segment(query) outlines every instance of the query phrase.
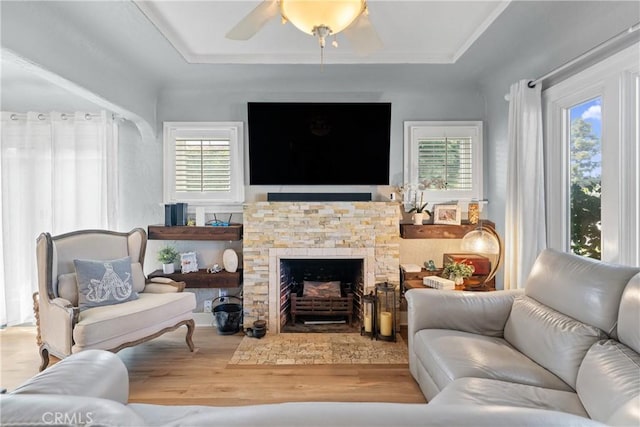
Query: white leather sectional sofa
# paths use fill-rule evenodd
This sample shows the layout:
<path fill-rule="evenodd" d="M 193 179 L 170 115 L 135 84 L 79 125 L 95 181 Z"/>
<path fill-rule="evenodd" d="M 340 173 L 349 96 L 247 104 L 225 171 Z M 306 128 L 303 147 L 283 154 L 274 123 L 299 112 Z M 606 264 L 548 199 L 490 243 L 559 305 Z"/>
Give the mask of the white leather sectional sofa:
<path fill-rule="evenodd" d="M 502 291 L 472 294 L 426 290 L 412 290 L 407 293 L 410 370 L 431 405 L 464 405 L 469 408 L 486 407 L 493 405 L 551 410 L 573 414 L 611 425 L 640 426 L 640 282 L 640 269 L 608 264 L 546 249 L 538 257 L 523 291 Z"/>

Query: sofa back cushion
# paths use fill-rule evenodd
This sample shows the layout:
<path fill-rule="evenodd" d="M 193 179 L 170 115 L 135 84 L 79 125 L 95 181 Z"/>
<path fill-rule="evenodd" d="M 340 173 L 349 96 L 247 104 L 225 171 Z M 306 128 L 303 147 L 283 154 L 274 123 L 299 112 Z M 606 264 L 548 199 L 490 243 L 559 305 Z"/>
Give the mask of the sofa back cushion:
<path fill-rule="evenodd" d="M 504 336 L 509 343 L 535 362 L 552 372 L 573 388 L 575 389 L 578 370 L 583 359 L 589 348 L 596 342 L 606 336 L 598 328 L 579 322 L 540 303 L 526 296 L 522 296 L 515 299 L 510 315 L 505 325 Z"/>
<path fill-rule="evenodd" d="M 620 426 L 640 426 L 640 355 L 628 347 L 614 340 L 607 340 L 596 343 L 587 353 L 578 373 L 576 390 L 583 405 L 591 418 L 609 425 Z"/>
<path fill-rule="evenodd" d="M 618 324 L 618 340 L 623 343 L 640 354 L 640 274 L 636 274 L 630 281 L 623 293 L 619 309 Z"/>
<path fill-rule="evenodd" d="M 628 282 L 640 269 L 610 264 L 571 254 L 545 249 L 538 257 L 527 280 L 525 288 L 525 294 L 543 304 L 579 321 L 599 328 L 612 337 L 616 338 L 616 326 L 618 318 L 618 310 L 622 293 Z"/>

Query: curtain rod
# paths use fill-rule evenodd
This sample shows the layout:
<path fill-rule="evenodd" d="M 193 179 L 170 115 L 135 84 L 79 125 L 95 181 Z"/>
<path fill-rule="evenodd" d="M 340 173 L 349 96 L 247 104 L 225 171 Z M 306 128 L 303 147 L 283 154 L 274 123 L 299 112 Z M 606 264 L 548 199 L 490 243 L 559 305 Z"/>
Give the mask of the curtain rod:
<path fill-rule="evenodd" d="M 542 76 L 534 80 L 528 81 L 528 88 L 534 88 L 539 83 L 555 75 L 572 66 L 576 63 L 594 54 L 615 42 L 639 30 L 640 28 L 640 21 L 627 29 L 619 33 L 611 38 L 592 48 L 580 55 Z"/>
<path fill-rule="evenodd" d="M 28 113 L 11 113 L 9 117 L 12 120 L 17 120 L 26 118 Z M 101 117 L 101 113 L 85 113 L 83 117 L 86 120 L 90 120 L 95 117 Z M 65 120 L 72 117 L 75 117 L 76 113 L 59 113 L 62 119 Z M 52 113 L 38 113 L 37 119 L 44 120 L 50 117 Z M 121 117 L 116 114 L 112 112 L 111 116 L 114 121 Z"/>

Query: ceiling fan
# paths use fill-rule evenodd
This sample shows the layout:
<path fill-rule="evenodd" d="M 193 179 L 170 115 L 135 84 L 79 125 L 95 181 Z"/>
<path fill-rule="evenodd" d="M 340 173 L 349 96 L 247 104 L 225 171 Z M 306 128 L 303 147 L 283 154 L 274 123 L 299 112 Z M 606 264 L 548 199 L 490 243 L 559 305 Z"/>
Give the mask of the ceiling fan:
<path fill-rule="evenodd" d="M 383 45 L 368 16 L 366 0 L 264 0 L 226 34 L 227 38 L 234 40 L 247 40 L 254 36 L 268 21 L 280 15 L 283 23 L 290 22 L 298 29 L 317 38 L 322 52 L 325 46 L 327 37 L 343 32 L 356 52 L 362 55 L 367 55 L 383 47 Z M 334 39 L 333 45 L 337 48 L 337 43 Z"/>

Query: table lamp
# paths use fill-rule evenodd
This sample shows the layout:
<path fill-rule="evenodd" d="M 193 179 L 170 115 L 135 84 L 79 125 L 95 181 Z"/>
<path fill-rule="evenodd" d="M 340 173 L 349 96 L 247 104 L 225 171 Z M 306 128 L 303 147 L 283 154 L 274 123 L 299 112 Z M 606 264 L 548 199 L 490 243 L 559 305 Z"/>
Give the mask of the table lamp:
<path fill-rule="evenodd" d="M 500 237 L 494 228 L 480 223 L 477 228 L 467 233 L 463 238 L 461 244 L 462 250 L 470 252 L 497 255 L 497 259 L 489 273 L 479 286 L 484 286 L 495 277 L 496 273 L 502 262 L 503 258 L 503 244 Z"/>

